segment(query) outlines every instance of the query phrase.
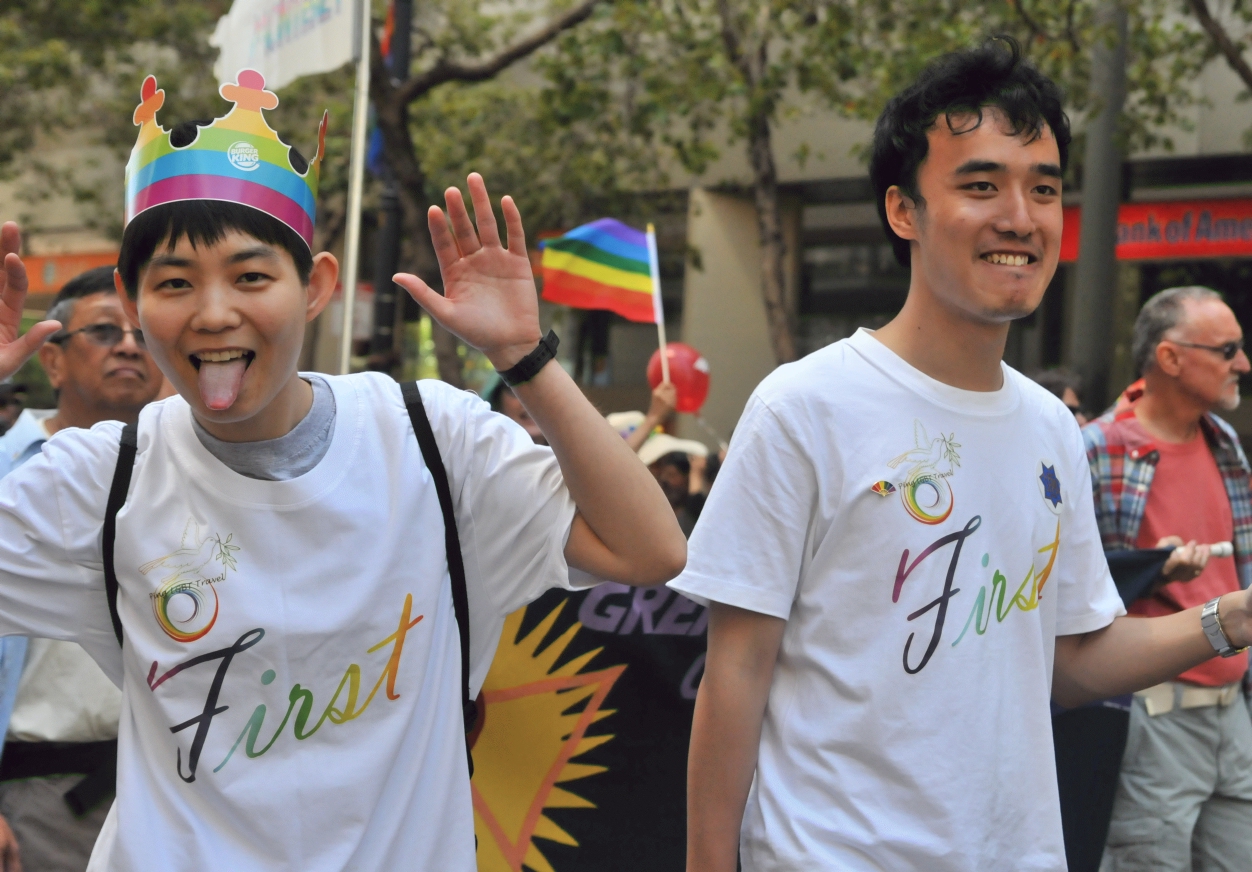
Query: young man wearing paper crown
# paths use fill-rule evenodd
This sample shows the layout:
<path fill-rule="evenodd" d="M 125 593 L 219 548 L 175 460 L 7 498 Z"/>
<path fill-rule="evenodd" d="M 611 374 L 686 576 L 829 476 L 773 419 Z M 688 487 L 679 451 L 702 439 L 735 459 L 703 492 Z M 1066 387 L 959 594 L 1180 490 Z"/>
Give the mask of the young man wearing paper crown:
<path fill-rule="evenodd" d="M 312 254 L 313 207 L 326 123 L 312 162 L 280 142 L 260 113 L 278 104 L 258 74 L 247 70 L 220 91 L 235 107 L 211 125 L 163 131 L 154 118 L 165 96 L 150 76 L 134 118 L 141 132 L 127 169 L 127 221 L 116 280 L 124 307 L 179 396 L 146 408 L 133 435 L 114 422 L 58 433 L 39 456 L 0 483 L 0 631 L 79 641 L 123 689 L 116 803 L 93 856 L 92 870 L 471 869 L 476 865 L 461 693 L 476 694 L 505 615 L 550 587 L 568 585 L 567 566 L 631 584 L 657 584 L 677 573 L 685 558 L 683 537 L 653 479 L 551 358 L 551 339 L 540 341 L 536 298 L 518 210 L 503 198 L 508 246 L 502 245 L 483 180 L 470 176 L 477 231 L 456 188 L 429 217 L 447 296 L 404 274 L 396 279 L 443 324 L 483 351 L 514 388 L 553 446 L 545 449 L 476 398 L 435 382 L 420 385 L 420 403 L 383 375 L 329 377 L 296 373 L 304 325 L 325 307 L 337 280 L 337 263 L 329 253 Z M 17 337 L 26 282 L 13 224 L 3 232 L 5 283 L 0 310 L 0 376 L 11 373 L 56 327 L 46 322 Z M 416 441 L 432 430 L 440 464 Z M 116 574 L 116 617 L 109 610 L 110 570 Z M 450 514 L 460 547 L 444 536 Z M 460 631 L 469 639 L 465 671 Z"/>

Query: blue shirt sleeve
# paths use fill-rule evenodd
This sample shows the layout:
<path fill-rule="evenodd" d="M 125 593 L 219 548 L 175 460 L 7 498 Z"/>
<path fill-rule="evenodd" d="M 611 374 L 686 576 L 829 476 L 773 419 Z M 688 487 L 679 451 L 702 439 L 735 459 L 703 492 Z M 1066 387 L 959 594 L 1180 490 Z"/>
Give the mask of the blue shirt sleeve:
<path fill-rule="evenodd" d="M 8 726 L 14 707 L 27 652 L 28 640 L 25 636 L 0 637 L 0 755 L 2 755 L 4 739 L 7 733 Z"/>

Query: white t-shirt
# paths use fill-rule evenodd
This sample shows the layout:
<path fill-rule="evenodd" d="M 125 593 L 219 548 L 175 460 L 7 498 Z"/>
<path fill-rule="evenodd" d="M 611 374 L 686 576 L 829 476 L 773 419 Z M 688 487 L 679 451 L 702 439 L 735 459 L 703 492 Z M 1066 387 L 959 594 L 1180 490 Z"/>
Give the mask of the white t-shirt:
<path fill-rule="evenodd" d="M 27 653 L 7 733 L 7 740 L 19 742 L 98 742 L 117 738 L 121 693 L 90 656 L 78 644 L 33 637 L 28 644 Z"/>
<path fill-rule="evenodd" d="M 745 872 L 814 870 L 1061 870 L 1065 869 L 1049 711 L 1055 636 L 1096 630 L 1124 612 L 1105 562 L 1093 512 L 1090 477 L 1078 428 L 1064 404 L 1005 365 L 1003 389 L 988 394 L 958 390 L 925 376 L 864 331 L 773 373 L 759 386 L 740 420 L 729 454 L 690 542 L 687 570 L 670 586 L 693 598 L 718 601 L 787 620 L 764 720 L 757 771 L 744 816 L 741 847 Z"/>
<path fill-rule="evenodd" d="M 41 638 L 31 638 L 28 645 L 12 713 L 8 725 L 6 741 L 29 742 L 95 742 L 116 739 L 121 693 L 88 654 L 77 644 Z M 21 414 L 35 425 L 23 430 L 14 454 L 6 460 L 5 472 L 24 461 L 32 448 L 52 437 L 46 423 L 57 411 L 27 409 Z M 21 427 L 17 425 L 8 432 L 13 435 Z"/>
<path fill-rule="evenodd" d="M 383 375 L 330 378 L 338 411 L 329 452 L 309 473 L 287 481 L 261 481 L 236 474 L 213 457 L 194 435 L 189 407 L 180 397 L 146 407 L 140 418 L 138 452 L 128 501 L 117 517 L 116 561 L 126 645 L 119 652 L 102 587 L 101 524 L 118 451 L 118 423 L 58 433 L 32 461 L 0 482 L 0 631 L 78 641 L 123 688 L 116 801 L 90 868 L 130 872 L 185 870 L 471 870 L 475 867 L 473 821 L 460 702 L 460 647 L 452 606 L 440 507 L 396 383 Z M 428 381 L 421 388 L 453 491 L 469 589 L 472 679 L 475 693 L 490 664 L 505 615 L 568 577 L 563 552 L 574 509 L 553 454 L 474 396 Z"/>

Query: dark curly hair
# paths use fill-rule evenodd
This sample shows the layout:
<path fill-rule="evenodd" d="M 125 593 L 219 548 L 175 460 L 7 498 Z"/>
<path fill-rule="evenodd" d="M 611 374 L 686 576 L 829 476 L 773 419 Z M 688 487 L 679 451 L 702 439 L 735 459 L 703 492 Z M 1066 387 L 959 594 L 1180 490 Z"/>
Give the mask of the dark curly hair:
<path fill-rule="evenodd" d="M 931 62 L 912 85 L 890 100 L 877 121 L 873 135 L 870 159 L 870 177 L 877 203 L 878 214 L 899 263 L 907 267 L 910 262 L 909 242 L 895 235 L 887 221 L 885 195 L 893 184 L 920 205 L 924 202 L 917 189 L 917 173 L 928 152 L 928 132 L 942 115 L 954 134 L 974 130 L 982 123 L 984 107 L 995 107 L 1005 114 L 1015 136 L 1028 132 L 1037 138 L 1047 126 L 1057 141 L 1062 172 L 1067 164 L 1071 137 L 1069 121 L 1063 109 L 1063 95 L 1059 87 L 1022 56 L 1020 44 L 1011 37 L 999 35 L 976 47 L 946 54 Z M 976 122 L 960 130 L 952 127 L 951 115 L 974 115 Z"/>

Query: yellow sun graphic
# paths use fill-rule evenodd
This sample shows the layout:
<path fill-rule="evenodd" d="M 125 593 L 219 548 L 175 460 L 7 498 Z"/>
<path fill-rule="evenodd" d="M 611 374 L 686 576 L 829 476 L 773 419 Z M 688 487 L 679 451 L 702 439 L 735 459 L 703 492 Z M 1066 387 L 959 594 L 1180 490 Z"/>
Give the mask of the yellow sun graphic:
<path fill-rule="evenodd" d="M 525 609 L 517 611 L 506 620 L 500 645 L 482 691 L 480 731 L 472 748 L 476 766 L 472 786 L 479 872 L 556 872 L 532 840 L 541 838 L 576 847 L 577 841 L 543 813 L 547 808 L 595 808 L 594 804 L 557 786 L 605 771 L 605 767 L 574 763 L 570 760 L 612 739 L 612 735 L 585 736 L 589 726 L 614 712 L 600 707 L 614 684 L 626 669 L 625 664 L 587 673 L 580 672 L 601 650 L 597 648 L 557 668 L 555 664 L 582 627 L 576 622 L 541 653 L 537 650 L 564 606 L 563 602 L 526 636 L 515 642 Z M 569 711 L 585 701 L 580 711 Z"/>

